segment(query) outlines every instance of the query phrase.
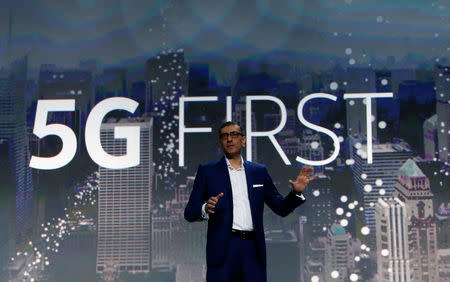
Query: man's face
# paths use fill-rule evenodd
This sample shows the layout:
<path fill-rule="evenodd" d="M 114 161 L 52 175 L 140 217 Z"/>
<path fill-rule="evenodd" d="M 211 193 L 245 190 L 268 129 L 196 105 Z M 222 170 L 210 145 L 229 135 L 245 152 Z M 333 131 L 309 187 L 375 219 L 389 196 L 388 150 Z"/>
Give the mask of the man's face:
<path fill-rule="evenodd" d="M 241 154 L 241 148 L 245 146 L 246 137 L 242 135 L 240 128 L 236 125 L 230 125 L 225 127 L 220 130 L 220 134 L 219 141 L 222 148 L 227 157 L 233 157 L 238 154 Z"/>

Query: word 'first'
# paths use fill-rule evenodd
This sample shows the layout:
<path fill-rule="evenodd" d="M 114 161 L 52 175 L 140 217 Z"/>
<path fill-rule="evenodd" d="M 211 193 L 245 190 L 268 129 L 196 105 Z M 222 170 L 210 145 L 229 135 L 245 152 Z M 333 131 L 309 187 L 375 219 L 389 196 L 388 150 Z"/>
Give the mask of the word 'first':
<path fill-rule="evenodd" d="M 274 136 L 280 132 L 285 126 L 287 119 L 287 112 L 284 103 L 277 97 L 265 95 L 250 95 L 246 97 L 246 125 L 245 123 L 247 141 L 246 152 L 246 159 L 252 161 L 252 145 L 253 137 L 268 137 L 276 150 L 279 154 L 286 165 L 292 165 Z M 320 166 L 328 164 L 334 161 L 338 156 L 340 149 L 340 145 L 339 140 L 335 133 L 328 129 L 317 125 L 310 122 L 305 119 L 303 113 L 303 107 L 309 101 L 315 99 L 322 98 L 336 101 L 336 96 L 325 93 L 314 93 L 306 96 L 300 100 L 297 110 L 297 114 L 300 122 L 307 127 L 327 135 L 333 140 L 334 150 L 332 155 L 328 158 L 324 160 L 310 160 L 297 156 L 296 159 L 297 162 L 313 166 Z M 270 101 L 275 103 L 279 106 L 281 115 L 281 120 L 278 126 L 272 130 L 268 131 L 252 131 L 252 101 Z M 184 143 L 186 133 L 208 133 L 213 130 L 209 127 L 202 127 L 190 128 L 186 127 L 184 122 L 185 116 L 185 103 L 192 102 L 213 102 L 218 101 L 218 96 L 204 96 L 200 97 L 180 97 L 179 110 L 179 167 L 184 166 L 184 151 L 185 153 Z M 368 163 L 373 163 L 372 132 L 372 124 L 371 120 L 372 112 L 372 99 L 379 98 L 393 98 L 393 92 L 387 92 L 385 93 L 350 93 L 344 94 L 344 99 L 365 99 L 366 113 L 367 153 L 367 159 Z M 227 95 L 226 104 L 226 121 L 232 121 L 232 97 Z"/>

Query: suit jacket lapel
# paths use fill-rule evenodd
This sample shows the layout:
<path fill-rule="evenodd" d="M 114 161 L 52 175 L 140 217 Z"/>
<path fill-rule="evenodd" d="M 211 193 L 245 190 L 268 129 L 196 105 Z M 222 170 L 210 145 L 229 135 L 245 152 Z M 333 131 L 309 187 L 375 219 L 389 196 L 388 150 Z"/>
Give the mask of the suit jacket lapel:
<path fill-rule="evenodd" d="M 231 184 L 228 166 L 227 165 L 225 159 L 225 157 L 222 157 L 219 162 L 219 170 L 221 173 L 217 174 L 221 177 L 218 179 L 219 183 L 223 183 L 223 186 L 225 190 L 224 193 L 225 198 L 227 198 L 229 202 L 229 204 L 233 209 L 233 198 Z"/>

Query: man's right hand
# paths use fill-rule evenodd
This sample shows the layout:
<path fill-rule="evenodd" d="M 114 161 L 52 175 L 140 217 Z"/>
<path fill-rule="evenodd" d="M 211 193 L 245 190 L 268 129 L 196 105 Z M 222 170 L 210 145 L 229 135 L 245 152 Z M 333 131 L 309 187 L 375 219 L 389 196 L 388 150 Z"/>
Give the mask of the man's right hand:
<path fill-rule="evenodd" d="M 222 192 L 216 196 L 210 197 L 206 203 L 205 207 L 205 211 L 208 213 L 215 214 L 214 209 L 219 199 L 223 196 L 223 192 Z"/>

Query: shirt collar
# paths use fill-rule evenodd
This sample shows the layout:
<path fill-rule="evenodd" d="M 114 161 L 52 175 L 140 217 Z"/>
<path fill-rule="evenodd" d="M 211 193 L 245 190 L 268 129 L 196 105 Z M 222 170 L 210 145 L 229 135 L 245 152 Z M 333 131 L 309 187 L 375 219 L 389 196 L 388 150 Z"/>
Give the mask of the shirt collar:
<path fill-rule="evenodd" d="M 244 165 L 243 167 L 244 161 L 242 157 L 242 155 L 240 156 L 241 158 L 241 167 L 237 168 L 239 169 L 234 169 L 234 168 L 229 161 L 225 155 L 225 160 L 227 165 L 229 169 L 234 170 L 238 170 L 236 171 L 243 170 L 244 170 Z"/>

